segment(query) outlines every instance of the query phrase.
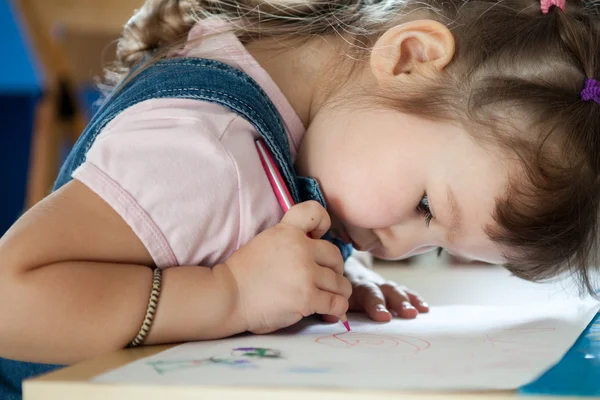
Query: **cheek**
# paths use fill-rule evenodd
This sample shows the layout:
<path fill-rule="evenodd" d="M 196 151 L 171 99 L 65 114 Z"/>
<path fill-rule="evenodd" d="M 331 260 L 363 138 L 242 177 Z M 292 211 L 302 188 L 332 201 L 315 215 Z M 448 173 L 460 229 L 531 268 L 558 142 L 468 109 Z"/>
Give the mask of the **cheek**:
<path fill-rule="evenodd" d="M 306 165 L 308 172 L 320 182 L 331 213 L 348 224 L 358 227 L 369 228 L 379 228 L 393 226 L 414 215 L 416 206 L 424 189 L 424 169 L 420 168 L 425 158 L 422 149 L 416 147 L 409 130 L 399 130 L 400 122 L 385 113 L 379 113 L 375 121 L 372 116 L 355 113 L 338 118 L 334 115 L 327 119 L 313 122 L 309 138 L 313 144 L 313 149 Z"/>
<path fill-rule="evenodd" d="M 379 228 L 393 225 L 396 218 L 393 208 L 387 205 L 387 202 L 382 199 L 382 196 L 378 196 L 358 190 L 353 190 L 351 194 L 345 196 L 334 201 L 330 201 L 330 208 L 331 212 L 346 223 L 357 227 L 366 228 Z"/>
<path fill-rule="evenodd" d="M 322 182 L 330 211 L 344 222 L 353 226 L 372 229 L 389 227 L 400 223 L 414 214 L 416 205 L 414 199 L 418 197 L 408 186 L 398 183 L 398 177 L 386 171 L 377 171 L 371 163 L 366 172 L 355 162 L 351 167 L 344 168 L 343 173 L 329 180 Z M 342 174 L 344 178 L 340 179 Z"/>

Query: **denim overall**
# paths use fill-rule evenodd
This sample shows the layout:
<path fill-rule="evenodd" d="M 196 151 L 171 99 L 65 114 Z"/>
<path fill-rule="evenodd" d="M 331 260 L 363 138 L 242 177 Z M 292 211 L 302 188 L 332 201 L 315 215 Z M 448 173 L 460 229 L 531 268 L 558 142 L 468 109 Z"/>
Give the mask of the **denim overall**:
<path fill-rule="evenodd" d="M 289 150 L 288 138 L 281 117 L 269 98 L 255 81 L 244 73 L 230 66 L 216 61 L 196 58 L 180 58 L 161 61 L 143 70 L 136 76 L 108 97 L 95 115 L 75 145 L 64 164 L 55 183 L 54 190 L 58 189 L 71 180 L 71 175 L 84 161 L 88 151 L 103 128 L 122 111 L 142 101 L 158 98 L 175 98 L 192 99 L 217 103 L 238 114 L 252 124 L 265 142 L 279 168 L 293 198 L 296 203 L 309 200 L 315 200 L 325 206 L 325 202 L 316 180 L 308 177 L 300 177 L 296 175 Z M 0 400 L 21 399 L 20 386 L 22 380 L 32 376 L 50 371 L 61 366 L 17 362 L 0 358 Z M 327 233 L 324 238 L 332 242 L 341 250 L 344 260 L 351 254 L 352 247 L 334 239 Z M 254 146 L 247 151 L 256 151 Z"/>

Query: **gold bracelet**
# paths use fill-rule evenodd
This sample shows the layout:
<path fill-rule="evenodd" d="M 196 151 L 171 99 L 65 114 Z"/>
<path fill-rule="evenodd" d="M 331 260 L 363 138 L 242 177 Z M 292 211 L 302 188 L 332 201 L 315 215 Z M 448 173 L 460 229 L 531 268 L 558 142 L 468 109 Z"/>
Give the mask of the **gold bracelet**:
<path fill-rule="evenodd" d="M 150 330 L 155 315 L 158 302 L 161 290 L 161 286 L 162 272 L 160 268 L 156 268 L 153 273 L 153 282 L 152 289 L 148 306 L 144 320 L 141 328 L 138 334 L 133 341 L 131 341 L 128 347 L 136 347 L 142 344 L 146 338 Z"/>

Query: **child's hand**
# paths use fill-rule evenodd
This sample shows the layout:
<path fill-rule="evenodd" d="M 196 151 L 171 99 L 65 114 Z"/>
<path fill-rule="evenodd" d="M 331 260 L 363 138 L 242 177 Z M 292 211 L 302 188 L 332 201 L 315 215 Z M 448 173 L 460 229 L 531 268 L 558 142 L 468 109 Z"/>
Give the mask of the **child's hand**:
<path fill-rule="evenodd" d="M 401 318 L 413 319 L 420 313 L 425 313 L 429 310 L 428 306 L 418 294 L 393 282 L 388 281 L 372 270 L 363 265 L 360 261 L 352 257 L 346 261 L 345 274 L 352 284 L 353 290 L 350 300 L 350 309 L 356 311 L 365 311 L 368 316 L 375 321 L 384 322 L 390 321 L 394 313 Z M 329 322 L 337 322 L 337 318 L 329 315 L 322 318 Z"/>
<path fill-rule="evenodd" d="M 247 330 L 256 333 L 267 333 L 292 325 L 302 318 L 316 313 L 340 316 L 347 311 L 352 288 L 350 282 L 343 276 L 344 264 L 340 251 L 332 244 L 327 241 L 307 238 L 307 232 L 314 238 L 322 237 L 330 227 L 330 219 L 324 208 L 318 202 L 310 201 L 293 206 L 279 224 L 263 232 L 233 254 L 226 262 L 237 283 L 239 308 L 238 313 L 245 321 Z"/>

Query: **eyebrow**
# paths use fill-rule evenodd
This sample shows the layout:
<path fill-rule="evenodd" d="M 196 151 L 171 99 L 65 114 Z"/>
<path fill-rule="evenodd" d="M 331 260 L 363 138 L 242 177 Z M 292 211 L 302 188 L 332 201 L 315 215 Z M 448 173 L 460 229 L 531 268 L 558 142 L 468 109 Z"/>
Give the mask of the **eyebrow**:
<path fill-rule="evenodd" d="M 461 211 L 459 207 L 455 196 L 451 188 L 448 185 L 447 190 L 447 197 L 450 214 L 450 226 L 446 236 L 448 243 L 452 243 L 455 239 L 460 229 L 461 223 Z"/>

